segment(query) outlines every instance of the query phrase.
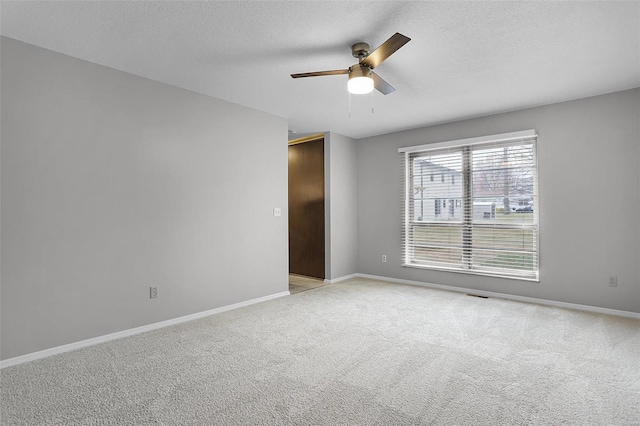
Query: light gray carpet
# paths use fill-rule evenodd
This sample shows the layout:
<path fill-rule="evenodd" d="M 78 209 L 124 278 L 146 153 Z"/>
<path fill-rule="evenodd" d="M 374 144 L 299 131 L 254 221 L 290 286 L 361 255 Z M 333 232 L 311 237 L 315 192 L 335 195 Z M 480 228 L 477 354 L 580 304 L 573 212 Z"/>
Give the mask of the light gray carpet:
<path fill-rule="evenodd" d="M 481 299 L 450 292 L 357 279 L 324 287 L 218 315 L 1 370 L 1 424 L 164 425 L 263 424 L 400 425 L 405 424 L 466 425 L 526 424 L 625 425 L 640 424 L 640 321 L 494 299 Z"/>

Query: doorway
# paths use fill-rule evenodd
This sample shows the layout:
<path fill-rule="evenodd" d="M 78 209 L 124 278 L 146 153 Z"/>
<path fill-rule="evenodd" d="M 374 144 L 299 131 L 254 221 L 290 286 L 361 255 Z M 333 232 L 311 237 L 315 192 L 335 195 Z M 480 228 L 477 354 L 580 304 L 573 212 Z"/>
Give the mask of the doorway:
<path fill-rule="evenodd" d="M 325 186 L 324 163 L 324 136 L 290 142 L 288 149 L 288 182 L 289 186 L 288 199 L 289 221 L 289 271 L 292 277 L 299 276 L 306 279 L 293 281 L 303 281 L 313 288 L 323 283 L 325 276 Z M 318 285 L 313 284 L 314 279 Z"/>

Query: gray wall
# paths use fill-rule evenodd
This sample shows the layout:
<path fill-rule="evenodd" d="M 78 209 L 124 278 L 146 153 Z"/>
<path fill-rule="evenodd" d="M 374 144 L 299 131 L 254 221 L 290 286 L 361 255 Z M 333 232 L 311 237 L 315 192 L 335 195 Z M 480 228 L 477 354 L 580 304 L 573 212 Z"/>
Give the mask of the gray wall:
<path fill-rule="evenodd" d="M 640 88 L 606 95 L 508 113 L 362 139 L 358 141 L 358 271 L 367 274 L 568 302 L 635 312 L 640 312 L 640 128 Z M 401 267 L 401 159 L 396 148 L 428 143 L 509 132 L 536 128 L 539 134 L 538 143 L 540 212 L 540 283 Z M 618 288 L 609 288 L 608 282 L 609 275 L 618 275 Z M 381 254 L 388 254 L 388 263 L 381 263 Z"/>
<path fill-rule="evenodd" d="M 288 290 L 287 239 L 287 122 L 281 118 L 172 87 L 8 39 L 2 37 L 1 84 L 2 93 L 1 116 L 1 359 L 7 358 Z M 149 286 L 159 286 L 159 299 L 149 300 Z M 272 207 L 282 207 L 282 217 L 273 217 Z"/>
<path fill-rule="evenodd" d="M 326 132 L 325 137 L 325 163 L 326 203 L 327 208 L 325 212 L 327 233 L 326 278 L 331 280 L 343 277 L 357 272 L 357 144 L 355 140 L 333 132 Z"/>

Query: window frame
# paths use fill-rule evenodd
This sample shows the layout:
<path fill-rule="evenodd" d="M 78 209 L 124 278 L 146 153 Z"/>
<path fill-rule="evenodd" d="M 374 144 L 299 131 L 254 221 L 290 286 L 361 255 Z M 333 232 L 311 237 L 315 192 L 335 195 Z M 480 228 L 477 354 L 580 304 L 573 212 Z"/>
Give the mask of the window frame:
<path fill-rule="evenodd" d="M 399 148 L 398 152 L 402 154 L 402 162 L 404 170 L 403 182 L 404 186 L 403 195 L 402 240 L 402 266 L 414 268 L 462 273 L 474 275 L 499 277 L 520 280 L 539 282 L 540 270 L 540 223 L 539 218 L 540 204 L 537 166 L 537 132 L 532 129 L 529 130 L 493 135 Z M 533 222 L 529 224 L 522 224 L 515 226 L 522 229 L 533 229 L 532 243 L 535 249 L 534 253 L 536 264 L 535 271 L 528 270 L 518 273 L 516 269 L 503 268 L 498 272 L 496 267 L 484 269 L 473 265 L 470 260 L 473 252 L 473 240 L 471 236 L 471 228 L 484 226 L 480 223 L 474 223 L 473 212 L 473 205 L 470 212 L 462 211 L 462 225 L 462 236 L 461 245 L 463 253 L 459 266 L 443 266 L 431 264 L 427 265 L 413 262 L 409 258 L 412 249 L 416 244 L 409 235 L 415 225 L 410 216 L 412 210 L 410 205 L 413 201 L 411 194 L 411 164 L 412 154 L 440 151 L 444 149 L 454 149 L 467 150 L 464 156 L 467 162 L 463 166 L 463 197 L 464 201 L 473 200 L 473 189 L 470 177 L 473 173 L 473 165 L 468 162 L 472 157 L 472 151 L 475 146 L 482 145 L 500 144 L 500 146 L 516 145 L 520 142 L 526 144 L 531 143 L 533 147 L 533 197 L 535 201 L 533 212 Z M 494 228 L 503 229 L 510 228 L 511 224 L 494 224 Z M 448 222 L 433 222 L 431 225 L 446 226 Z M 468 236 L 470 241 L 463 242 Z"/>

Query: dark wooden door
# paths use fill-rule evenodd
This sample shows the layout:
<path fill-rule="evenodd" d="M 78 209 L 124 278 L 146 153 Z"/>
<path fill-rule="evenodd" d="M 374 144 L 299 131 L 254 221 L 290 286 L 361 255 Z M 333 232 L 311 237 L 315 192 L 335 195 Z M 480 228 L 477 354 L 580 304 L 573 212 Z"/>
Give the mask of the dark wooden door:
<path fill-rule="evenodd" d="M 324 180 L 324 139 L 318 139 L 289 146 L 289 173 L 288 177 L 289 187 L 289 257 L 290 273 L 325 279 L 325 212 L 324 205 L 325 201 Z"/>

